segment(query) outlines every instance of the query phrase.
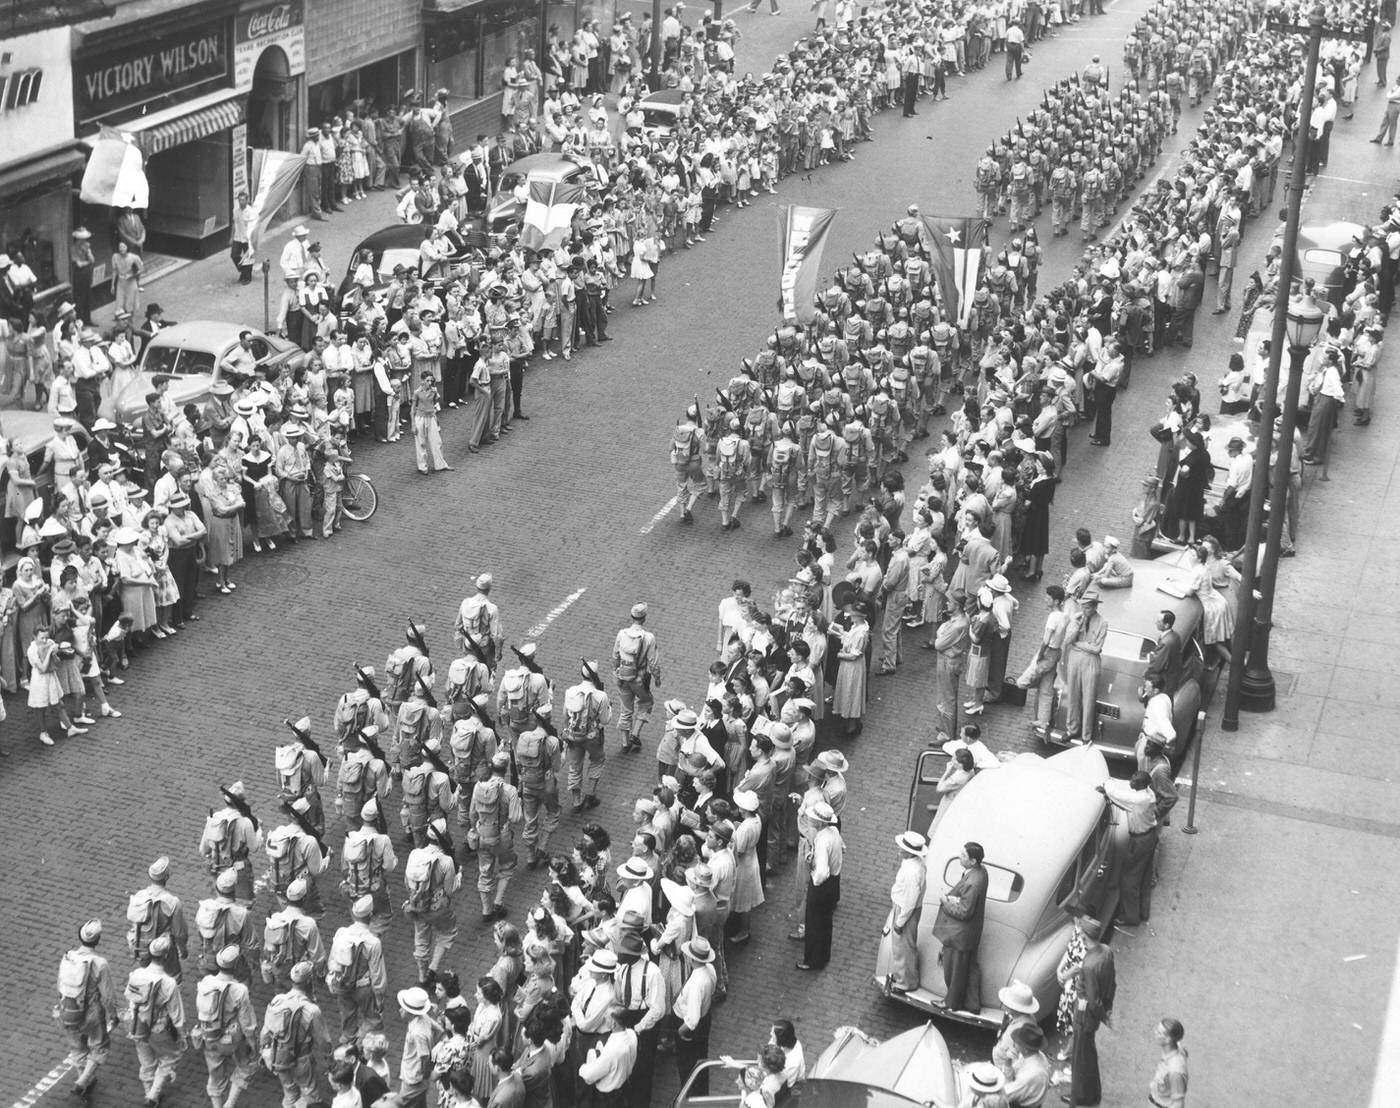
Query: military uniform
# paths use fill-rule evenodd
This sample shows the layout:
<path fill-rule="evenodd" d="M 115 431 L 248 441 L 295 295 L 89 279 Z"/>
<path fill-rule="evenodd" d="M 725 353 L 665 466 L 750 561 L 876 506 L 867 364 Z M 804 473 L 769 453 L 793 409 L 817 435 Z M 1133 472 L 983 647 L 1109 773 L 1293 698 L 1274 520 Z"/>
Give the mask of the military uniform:
<path fill-rule="evenodd" d="M 256 934 L 249 909 L 233 900 L 236 883 L 236 874 L 232 869 L 223 871 L 216 879 L 216 896 L 199 902 L 195 915 L 196 929 L 200 942 L 199 969 L 204 975 L 218 972 L 217 957 L 231 946 L 241 955 L 236 964 L 228 969 L 245 985 L 252 981 L 252 972 L 247 956 L 257 949 Z"/>
<path fill-rule="evenodd" d="M 305 880 L 298 880 L 289 885 L 284 907 L 269 915 L 264 925 L 261 958 L 261 975 L 264 982 L 285 989 L 291 982 L 290 974 L 294 966 L 303 961 L 309 962 L 319 968 L 324 965 L 325 955 L 318 925 L 305 911 L 307 888 Z"/>
<path fill-rule="evenodd" d="M 447 848 L 450 844 L 444 821 L 439 820 L 430 825 L 426 844 L 411 851 L 404 868 L 405 891 L 404 914 L 412 923 L 414 930 L 413 954 L 421 983 L 438 970 L 457 937 L 457 925 L 452 898 L 461 885 L 460 873 Z"/>
<path fill-rule="evenodd" d="M 559 738 L 542 727 L 536 726 L 523 733 L 518 740 L 514 758 L 519 780 L 519 787 L 524 819 L 523 838 L 528 854 L 527 866 L 532 869 L 548 859 L 548 843 L 559 824 L 559 774 L 561 767 L 562 744 Z"/>
<path fill-rule="evenodd" d="M 117 1021 L 118 1011 L 108 960 L 97 954 L 95 949 L 103 931 L 99 920 L 90 920 L 81 927 L 79 935 L 81 945 L 67 952 L 60 965 L 57 984 L 59 1000 L 54 1009 L 54 1016 L 69 1046 L 68 1061 L 77 1072 L 75 1091 L 85 1097 L 95 1080 L 97 1069 L 107 1060 L 111 1043 L 111 1030 Z"/>
<path fill-rule="evenodd" d="M 677 502 L 681 509 L 681 519 L 683 523 L 692 523 L 694 519 L 692 509 L 702 493 L 704 476 L 702 458 L 703 437 L 700 430 L 688 412 L 686 417 L 678 422 L 673 432 L 670 450 L 670 459 L 676 474 Z"/>
<path fill-rule="evenodd" d="M 177 980 L 165 971 L 163 961 L 175 948 L 169 935 L 160 935 L 152 941 L 142 962 L 130 974 L 125 988 L 123 1021 L 135 1047 L 139 1063 L 139 1074 L 148 1106 L 157 1104 L 166 1086 L 174 1079 L 179 1060 L 187 1048 L 184 1007 Z"/>
<path fill-rule="evenodd" d="M 807 466 L 813 498 L 813 519 L 825 526 L 830 526 L 841 507 L 840 499 L 847 447 L 844 439 L 830 426 L 822 426 L 814 433 L 808 453 Z"/>
<path fill-rule="evenodd" d="M 787 537 L 793 534 L 790 524 L 794 508 L 799 471 L 802 464 L 801 450 L 795 441 L 795 429 L 789 424 L 783 427 L 776 440 L 768 449 L 764 463 L 769 484 L 775 537 Z"/>
<path fill-rule="evenodd" d="M 498 736 L 501 747 L 513 756 L 515 745 L 522 734 L 536 725 L 535 714 L 549 716 L 552 711 L 552 691 L 547 679 L 524 663 L 533 660 L 535 645 L 527 642 L 519 649 L 522 665 L 506 671 L 501 678 L 496 701 Z"/>
<path fill-rule="evenodd" d="M 259 1041 L 261 1062 L 277 1079 L 282 1089 L 282 1108 L 304 1108 L 316 1095 L 325 1080 L 325 1062 L 330 1052 L 330 1038 L 321 1008 L 309 996 L 314 970 L 308 963 L 300 963 L 292 969 L 292 988 L 273 997 L 265 1012 Z"/>
<path fill-rule="evenodd" d="M 1082 202 L 1082 216 L 1080 225 L 1083 241 L 1089 241 L 1097 238 L 1097 228 L 1102 225 L 1102 206 L 1103 174 L 1101 170 L 1091 164 L 1084 171 L 1080 187 Z"/>
<path fill-rule="evenodd" d="M 505 643 L 502 623 L 498 606 L 488 598 L 493 581 L 491 574 L 482 574 L 476 580 L 477 593 L 463 601 L 460 607 L 456 627 L 458 642 L 463 651 L 470 649 L 466 639 L 469 634 L 485 655 L 481 660 L 493 671 L 504 649 Z"/>
<path fill-rule="evenodd" d="M 352 903 L 352 923 L 337 930 L 333 937 L 327 957 L 326 976 L 327 988 L 336 1000 L 341 1020 L 340 1043 L 361 1043 L 366 1035 L 383 1031 L 383 1002 L 388 985 L 381 940 L 368 925 L 374 910 L 371 898 L 366 895 Z"/>
<path fill-rule="evenodd" d="M 213 1108 L 234 1108 L 257 1072 L 257 1020 L 247 983 L 238 977 L 235 968 L 242 959 L 240 949 L 231 946 L 215 955 L 217 970 L 202 979 L 197 987 L 195 1005 L 196 1018 L 191 1030 L 191 1038 L 202 1051 L 208 1074 L 206 1090 Z"/>
<path fill-rule="evenodd" d="M 372 798 L 364 803 L 359 813 L 360 824 L 345 837 L 341 852 L 342 890 L 352 902 L 366 896 L 371 897 L 374 909 L 370 927 L 378 935 L 387 931 L 392 914 L 387 885 L 387 874 L 397 869 L 398 860 L 391 841 L 385 830 L 382 813 L 382 801 Z"/>
<path fill-rule="evenodd" d="M 188 956 L 188 931 L 180 899 L 164 887 L 171 870 L 169 858 L 162 856 L 147 869 L 153 884 L 133 894 L 128 903 L 127 918 L 129 925 L 127 936 L 128 946 L 133 958 L 139 961 L 149 955 L 152 943 L 159 937 L 168 937 L 170 941 L 162 945 L 159 957 L 167 973 L 178 982 L 181 974 L 181 959 Z"/>
<path fill-rule="evenodd" d="M 619 631 L 616 637 L 612 657 L 621 705 L 618 722 L 624 749 L 641 750 L 640 734 L 650 716 L 654 701 L 652 686 L 661 684 L 661 669 L 655 636 L 644 627 L 648 606 L 638 603 L 630 611 L 634 623 Z"/>
<path fill-rule="evenodd" d="M 517 860 L 514 844 L 514 827 L 523 820 L 523 807 L 518 790 L 505 779 L 511 762 L 503 751 L 493 756 L 490 773 L 474 790 L 470 806 L 467 845 L 477 853 L 479 870 L 477 887 L 481 900 L 483 918 L 490 918 L 502 907 L 509 883 L 515 872 Z"/>
<path fill-rule="evenodd" d="M 740 436 L 741 422 L 739 415 L 730 415 L 727 420 L 726 432 L 718 441 L 716 451 L 716 464 L 720 503 L 719 507 L 723 531 L 738 528 L 738 505 L 741 485 L 749 469 L 750 450 L 748 443 Z"/>
<path fill-rule="evenodd" d="M 232 870 L 236 877 L 235 895 L 242 903 L 251 904 L 254 898 L 251 853 L 262 845 L 261 831 L 249 813 L 243 783 L 236 782 L 223 790 L 230 803 L 210 813 L 201 837 L 199 850 L 212 876 L 217 877 L 226 871 Z"/>
<path fill-rule="evenodd" d="M 584 680 L 566 690 L 564 698 L 564 714 L 561 723 L 567 766 L 567 785 L 575 813 L 598 805 L 597 790 L 602 777 L 606 760 L 605 730 L 612 718 L 612 701 L 602 688 L 596 663 L 586 663 L 583 669 Z M 587 786 L 585 791 L 585 761 L 587 765 Z"/>

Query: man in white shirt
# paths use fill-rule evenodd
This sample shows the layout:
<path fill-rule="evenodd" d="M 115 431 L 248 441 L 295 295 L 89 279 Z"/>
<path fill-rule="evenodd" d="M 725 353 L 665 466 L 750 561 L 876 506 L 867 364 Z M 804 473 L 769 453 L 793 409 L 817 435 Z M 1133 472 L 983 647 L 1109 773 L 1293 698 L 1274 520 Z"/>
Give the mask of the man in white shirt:
<path fill-rule="evenodd" d="M 607 1035 L 612 1025 L 610 1013 L 616 1004 L 615 977 L 618 967 L 616 955 L 610 950 L 600 949 L 595 951 L 575 977 L 570 986 L 571 1002 L 570 1013 L 580 1044 L 580 1053 L 585 1055 Z"/>
<path fill-rule="evenodd" d="M 1337 104 L 1329 90 L 1325 88 L 1318 91 L 1318 102 L 1312 109 L 1307 173 L 1314 174 L 1328 165 L 1330 141 L 1333 125 L 1337 115 Z"/>
<path fill-rule="evenodd" d="M 675 1048 L 678 1077 L 682 1084 L 689 1078 L 695 1066 L 708 1057 L 711 1025 L 711 1012 L 717 980 L 714 964 L 715 954 L 709 942 L 701 936 L 685 943 L 681 950 L 687 974 L 672 1010 L 679 1023 Z M 702 1073 L 691 1086 L 691 1096 L 709 1096 L 708 1073 Z"/>
<path fill-rule="evenodd" d="M 812 860 L 806 899 L 804 947 L 804 958 L 796 964 L 799 970 L 822 970 L 830 961 L 834 915 L 840 899 L 840 879 L 844 856 L 844 842 L 836 826 L 837 818 L 830 803 L 817 803 L 807 812 L 807 819 L 814 829 L 812 841 Z"/>
<path fill-rule="evenodd" d="M 1111 804 L 1124 812 L 1129 837 L 1120 889 L 1119 922 L 1128 927 L 1134 927 L 1150 918 L 1152 862 L 1157 845 L 1159 830 L 1156 812 L 1156 795 L 1152 789 L 1149 775 L 1139 770 L 1134 772 L 1127 783 L 1109 778 L 1098 788 Z"/>
<path fill-rule="evenodd" d="M 647 957 L 645 940 L 634 930 L 625 930 L 616 942 L 618 969 L 615 981 L 615 993 L 623 1015 L 620 1020 L 630 1026 L 636 1034 L 637 1046 L 628 1089 L 630 1108 L 649 1108 L 661 1021 L 668 1015 L 666 982 L 659 968 Z M 618 918 L 622 918 L 624 912 L 619 908 Z"/>
<path fill-rule="evenodd" d="M 1228 442 L 1227 451 L 1230 461 L 1219 511 L 1222 527 L 1222 542 L 1227 552 L 1238 549 L 1243 545 L 1254 467 L 1253 456 L 1245 451 L 1242 437 L 1234 436 Z"/>
<path fill-rule="evenodd" d="M 1140 762 L 1145 754 L 1146 742 L 1156 740 L 1169 752 L 1173 749 L 1177 732 L 1174 725 L 1171 697 L 1164 690 L 1165 678 L 1160 674 L 1151 674 L 1144 678 L 1140 698 L 1144 706 L 1144 716 L 1136 751 Z"/>
<path fill-rule="evenodd" d="M 293 232 L 293 237 L 283 248 L 279 261 L 285 287 L 280 297 L 275 319 L 282 321 L 282 326 L 290 331 L 290 323 L 287 319 L 289 307 L 295 307 L 298 303 L 301 278 L 310 260 L 308 245 L 309 231 L 304 225 L 298 225 Z"/>
<path fill-rule="evenodd" d="M 633 1072 L 638 1052 L 638 1037 L 636 1031 L 624 1024 L 631 1019 L 620 1005 L 614 1004 L 607 1013 L 612 1029 L 607 1037 L 593 1047 L 579 1066 L 578 1075 L 581 1082 L 588 1087 L 583 1103 L 590 1108 L 625 1108 L 629 1101 L 627 1084 Z"/>

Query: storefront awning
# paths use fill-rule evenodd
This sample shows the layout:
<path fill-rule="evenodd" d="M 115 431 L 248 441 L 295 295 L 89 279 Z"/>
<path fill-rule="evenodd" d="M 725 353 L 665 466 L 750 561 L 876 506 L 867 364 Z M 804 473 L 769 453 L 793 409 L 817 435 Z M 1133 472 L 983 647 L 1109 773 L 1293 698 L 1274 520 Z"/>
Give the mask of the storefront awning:
<path fill-rule="evenodd" d="M 85 151 L 71 144 L 45 153 L 22 163 L 0 169 L 0 195 L 12 200 L 20 194 L 46 182 L 69 176 L 82 168 L 86 158 Z"/>
<path fill-rule="evenodd" d="M 127 123 L 112 124 L 115 130 L 132 134 L 147 157 L 167 149 L 197 140 L 234 126 L 244 119 L 245 103 L 236 89 L 223 89 Z"/>

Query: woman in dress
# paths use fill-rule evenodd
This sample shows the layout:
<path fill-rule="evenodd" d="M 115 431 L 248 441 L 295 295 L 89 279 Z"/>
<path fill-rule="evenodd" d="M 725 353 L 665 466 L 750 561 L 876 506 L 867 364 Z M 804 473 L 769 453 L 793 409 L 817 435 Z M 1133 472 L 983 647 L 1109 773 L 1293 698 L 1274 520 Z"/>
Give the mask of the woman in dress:
<path fill-rule="evenodd" d="M 645 234 L 634 243 L 630 271 L 630 276 L 638 282 L 632 306 L 642 306 L 655 300 L 654 289 L 655 270 L 646 258 L 654 251 L 654 240 Z"/>
<path fill-rule="evenodd" d="M 499 921 L 493 927 L 493 939 L 497 954 L 496 960 L 486 974 L 500 986 L 502 993 L 501 1005 L 507 1027 L 502 1043 L 510 1043 L 514 1037 L 514 1006 L 516 994 L 521 984 L 524 972 L 524 959 L 521 935 L 517 927 L 509 922 Z"/>
<path fill-rule="evenodd" d="M 1178 464 L 1172 498 L 1174 515 L 1178 529 L 1178 542 L 1184 545 L 1195 542 L 1197 528 L 1204 515 L 1204 498 L 1214 476 L 1214 467 L 1202 436 L 1196 430 L 1188 430 L 1184 437 L 1188 451 Z"/>
<path fill-rule="evenodd" d="M 111 260 L 111 286 L 115 302 L 114 309 L 119 312 L 124 311 L 135 319 L 139 306 L 140 280 L 143 270 L 143 263 L 140 256 L 132 252 L 125 241 L 119 241 Z"/>
<path fill-rule="evenodd" d="M 1132 511 L 1133 533 L 1131 552 L 1133 557 L 1146 559 L 1152 557 L 1152 543 L 1156 536 L 1161 515 L 1160 482 L 1157 477 L 1148 477 L 1142 481 L 1142 495 Z"/>
<path fill-rule="evenodd" d="M 1026 492 L 1025 501 L 1025 514 L 1017 554 L 1025 560 L 1024 581 L 1038 582 L 1042 576 L 1044 559 L 1049 549 L 1050 506 L 1054 499 L 1055 485 L 1053 456 L 1046 452 L 1034 454 L 1035 473 Z"/>
<path fill-rule="evenodd" d="M 1203 628 L 1203 637 L 1208 647 L 1213 647 L 1224 665 L 1229 665 L 1231 661 L 1230 644 L 1234 629 L 1237 604 L 1237 584 L 1241 578 L 1224 554 L 1218 539 L 1210 534 L 1197 547 L 1197 556 L 1202 562 L 1204 582 L 1193 576 L 1193 582 L 1206 610 Z M 1213 592 L 1219 603 L 1212 600 L 1209 608 L 1202 592 Z M 1218 614 L 1218 618 L 1212 619 L 1212 608 Z"/>
<path fill-rule="evenodd" d="M 148 511 L 143 522 L 144 530 L 141 536 L 140 548 L 149 562 L 153 572 L 154 582 L 154 601 L 158 618 L 152 632 L 158 639 L 176 634 L 172 618 L 174 606 L 178 604 L 180 595 L 175 579 L 169 567 L 169 542 L 163 527 L 166 514 L 161 508 Z"/>
<path fill-rule="evenodd" d="M 7 477 L 4 507 L 4 540 L 6 545 L 13 545 L 17 537 L 20 522 L 30 504 L 34 502 L 36 485 L 26 454 L 15 446 L 12 441 L 7 440 L 5 444 L 7 455 L 5 464 Z"/>
<path fill-rule="evenodd" d="M 449 1034 L 433 1046 L 431 1054 L 434 1078 L 438 1091 L 437 1108 L 457 1108 L 473 1101 L 474 1077 L 472 1070 L 472 1046 L 470 1040 L 470 1028 L 473 1018 L 472 1010 L 459 995 L 447 1004 L 442 1013 Z M 465 1101 L 461 1096 L 464 1087 L 467 1095 Z"/>
<path fill-rule="evenodd" d="M 350 194 L 347 198 L 364 199 L 369 181 L 369 169 L 367 147 L 360 122 L 356 121 L 351 123 L 346 132 L 345 145 L 349 155 L 351 170 Z"/>
<path fill-rule="evenodd" d="M 231 473 L 227 459 L 216 455 L 201 473 L 196 485 L 200 501 L 205 511 L 207 566 L 216 576 L 216 591 L 225 596 L 237 588 L 228 580 L 228 568 L 240 562 L 244 554 L 242 528 L 238 517 L 245 504 L 237 480 Z"/>
<path fill-rule="evenodd" d="M 0 689 L 11 694 L 19 689 L 19 665 L 23 652 L 19 649 L 16 628 L 18 610 L 13 589 L 0 582 Z"/>
<path fill-rule="evenodd" d="M 473 1090 L 477 1097 L 488 1097 L 495 1086 L 497 1078 L 490 1064 L 490 1055 L 493 1050 L 507 1045 L 507 1023 L 502 1005 L 503 993 L 498 983 L 491 976 L 483 976 L 478 980 L 475 993 L 476 1011 L 470 1022 L 467 1037 L 472 1053 L 470 1063 L 474 1083 Z"/>
<path fill-rule="evenodd" d="M 502 127 L 506 129 L 512 128 L 516 122 L 517 102 L 524 84 L 517 68 L 516 57 L 512 55 L 506 58 L 502 74 L 502 98 L 501 105 Z"/>
<path fill-rule="evenodd" d="M 734 804 L 742 814 L 735 827 L 731 842 L 736 868 L 734 891 L 731 898 L 728 930 L 730 942 L 738 944 L 749 940 L 749 914 L 766 901 L 758 852 L 759 844 L 765 830 L 758 811 L 761 802 L 757 792 L 737 789 L 733 795 Z"/>
<path fill-rule="evenodd" d="M 275 539 L 286 534 L 290 521 L 290 516 L 278 490 L 277 480 L 271 471 L 272 456 L 260 440 L 255 439 L 243 459 L 241 486 L 244 503 L 252 504 L 252 512 L 245 512 L 244 520 L 252 537 L 253 552 L 261 552 L 265 543 L 268 550 L 276 550 Z"/>
<path fill-rule="evenodd" d="M 40 629 L 47 629 L 49 622 L 49 601 L 50 587 L 39 573 L 38 562 L 32 557 L 21 557 L 17 565 L 16 577 L 12 592 L 17 614 L 15 619 L 19 659 L 19 688 L 29 688 L 29 667 L 28 648 Z"/>
<path fill-rule="evenodd" d="M 1061 992 L 1056 1011 L 1056 1027 L 1060 1037 L 1060 1044 L 1055 1056 L 1055 1061 L 1067 1064 L 1071 1055 L 1072 1032 L 1076 1008 L 1081 992 L 1080 970 L 1086 953 L 1085 938 L 1082 926 L 1082 917 L 1076 916 L 1073 933 L 1057 967 L 1056 973 Z"/>
<path fill-rule="evenodd" d="M 525 981 L 517 993 L 514 1005 L 514 1015 L 517 1028 L 521 1028 L 543 1000 L 555 991 L 555 964 L 547 945 L 537 939 L 533 939 L 523 946 Z M 521 1046 L 519 1033 L 517 1033 L 517 1052 Z"/>
<path fill-rule="evenodd" d="M 848 738 L 859 735 L 863 727 L 862 721 L 866 696 L 866 657 L 869 640 L 868 616 L 863 604 L 853 603 L 848 608 L 852 624 L 842 635 L 837 657 L 839 663 L 832 697 L 832 715 L 836 720 L 844 722 L 843 732 Z"/>
<path fill-rule="evenodd" d="M 152 565 L 139 548 L 141 536 L 134 528 L 120 527 L 111 538 L 116 550 L 114 569 L 119 582 L 122 612 L 132 618 L 130 632 L 138 646 L 145 641 L 147 632 L 157 630 L 157 615 L 155 599 L 155 577 Z"/>
<path fill-rule="evenodd" d="M 44 625 L 38 628 L 26 651 L 26 658 L 30 673 L 27 701 L 29 707 L 37 710 L 41 719 L 40 743 L 47 746 L 53 746 L 52 734 L 63 726 L 61 711 L 62 690 L 56 671 L 58 660 L 58 644 L 51 639 L 48 626 Z M 76 729 L 69 727 L 67 732 L 70 736 Z"/>
<path fill-rule="evenodd" d="M 327 290 L 321 282 L 319 275 L 313 272 L 304 274 L 298 294 L 298 302 L 300 317 L 297 335 L 288 337 L 295 337 L 304 351 L 309 352 L 313 349 L 320 324 L 320 305 L 329 303 Z"/>

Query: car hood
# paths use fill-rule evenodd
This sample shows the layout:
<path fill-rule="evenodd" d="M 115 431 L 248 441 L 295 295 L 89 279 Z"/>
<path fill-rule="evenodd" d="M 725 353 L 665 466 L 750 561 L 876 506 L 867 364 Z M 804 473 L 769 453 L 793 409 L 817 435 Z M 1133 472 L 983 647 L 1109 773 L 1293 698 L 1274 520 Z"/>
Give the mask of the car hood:
<path fill-rule="evenodd" d="M 912 1029 L 881 1043 L 852 1027 L 838 1028 L 833 1042 L 810 1068 L 809 1077 L 869 1086 L 921 1103 L 931 1101 L 941 1105 L 955 1105 L 958 1098 L 954 1071 L 946 1042 L 931 1021 L 922 1027 Z"/>

